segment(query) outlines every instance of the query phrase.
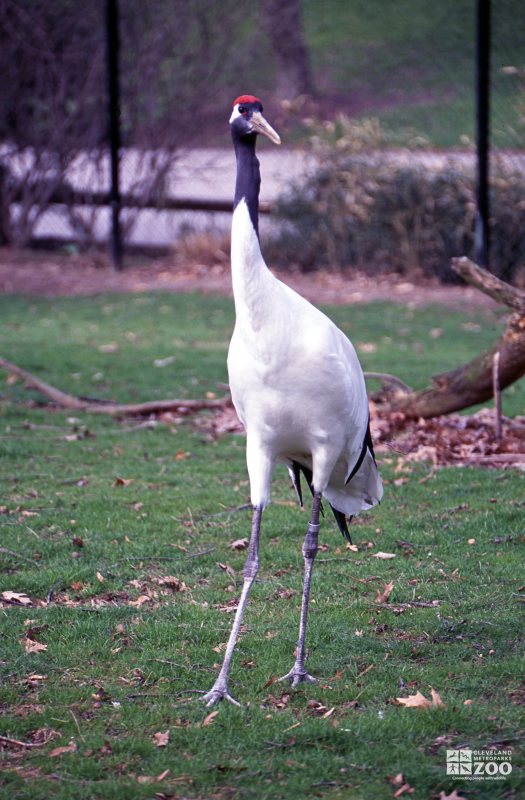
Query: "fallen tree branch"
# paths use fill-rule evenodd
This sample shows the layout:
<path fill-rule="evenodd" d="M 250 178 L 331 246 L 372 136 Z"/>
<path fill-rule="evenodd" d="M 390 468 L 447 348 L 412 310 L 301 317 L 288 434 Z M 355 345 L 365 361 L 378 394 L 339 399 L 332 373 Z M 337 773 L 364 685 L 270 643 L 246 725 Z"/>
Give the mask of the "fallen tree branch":
<path fill-rule="evenodd" d="M 92 413 L 105 414 L 116 417 L 130 416 L 144 416 L 171 411 L 175 411 L 179 413 L 191 413 L 204 409 L 223 408 L 231 402 L 229 395 L 216 399 L 171 399 L 148 401 L 142 403 L 128 404 L 123 404 L 102 400 L 85 399 L 63 392 L 20 367 L 0 357 L 0 366 L 10 373 L 22 379 L 27 386 L 36 390 L 59 407 L 65 409 Z"/>
<path fill-rule="evenodd" d="M 52 737 L 47 738 L 40 742 L 27 742 L 9 737 L 4 735 L 0 734 L 0 746 L 26 748 L 24 749 L 36 748 L 44 746 L 48 744 Z"/>
<path fill-rule="evenodd" d="M 482 291 L 497 301 L 521 313 L 525 313 L 525 292 L 518 289 L 503 281 L 465 257 L 453 258 L 451 264 L 453 270 L 466 282 Z"/>
<path fill-rule="evenodd" d="M 498 354 L 498 391 L 502 391 L 525 374 L 525 293 L 507 284 L 476 265 L 467 258 L 453 259 L 452 268 L 467 281 L 495 299 L 514 309 L 515 313 L 510 316 L 505 330 L 496 343 L 467 363 L 449 371 L 432 377 L 430 385 L 422 390 L 413 392 L 397 391 L 393 396 L 377 394 L 374 398 L 385 412 L 400 412 L 411 418 L 429 418 L 461 410 L 492 399 L 494 394 L 494 358 Z"/>
<path fill-rule="evenodd" d="M 413 390 L 398 377 L 388 373 L 376 372 L 365 372 L 364 376 L 366 380 L 379 380 L 387 391 L 392 390 L 400 390 L 407 393 Z"/>

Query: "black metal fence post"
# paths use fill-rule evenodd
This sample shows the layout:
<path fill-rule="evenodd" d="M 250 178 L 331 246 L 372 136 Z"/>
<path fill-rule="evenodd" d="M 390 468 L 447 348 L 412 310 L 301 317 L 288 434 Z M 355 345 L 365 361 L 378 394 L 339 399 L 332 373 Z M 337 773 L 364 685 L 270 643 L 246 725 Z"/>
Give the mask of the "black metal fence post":
<path fill-rule="evenodd" d="M 491 0 L 477 0 L 477 24 L 476 91 L 477 113 L 476 134 L 477 166 L 477 185 L 476 189 L 477 209 L 475 239 L 475 261 L 486 269 L 489 265 L 489 216 L 490 212 L 489 195 L 489 168 L 490 146 L 489 118 L 490 102 L 490 62 L 491 28 L 490 20 Z"/>
<path fill-rule="evenodd" d="M 123 266 L 123 249 L 120 222 L 121 198 L 120 193 L 119 166 L 121 141 L 120 130 L 120 96 L 119 73 L 119 15 L 118 0 L 106 0 L 107 69 L 109 105 L 110 174 L 111 243 L 111 250 L 112 258 L 115 269 L 121 270 Z"/>

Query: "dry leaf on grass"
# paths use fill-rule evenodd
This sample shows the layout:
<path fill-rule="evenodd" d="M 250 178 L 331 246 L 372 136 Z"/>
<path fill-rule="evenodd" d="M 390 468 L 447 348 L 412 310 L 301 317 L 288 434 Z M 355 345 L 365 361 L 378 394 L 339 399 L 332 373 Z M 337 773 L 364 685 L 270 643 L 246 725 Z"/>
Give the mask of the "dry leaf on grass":
<path fill-rule="evenodd" d="M 394 587 L 394 582 L 390 582 L 385 585 L 383 590 L 378 589 L 376 595 L 376 603 L 385 603 L 387 602 Z"/>
<path fill-rule="evenodd" d="M 43 681 L 47 680 L 48 676 L 35 673 L 31 673 L 27 678 L 22 679 L 22 684 L 31 687 L 36 687 L 40 685 Z"/>
<path fill-rule="evenodd" d="M 405 453 L 402 464 L 425 461 L 435 467 L 450 464 L 457 466 L 475 464 L 490 467 L 522 467 L 524 462 L 523 447 L 523 429 L 524 417 L 504 418 L 505 435 L 500 443 L 494 442 L 494 413 L 492 409 L 484 408 L 472 415 L 452 414 L 425 420 L 411 420 L 398 413 L 380 416 L 376 405 L 371 402 L 373 438 L 376 451 L 381 452 L 394 446 Z"/>
<path fill-rule="evenodd" d="M 380 551 L 371 556 L 379 559 L 384 560 L 392 559 L 396 557 L 396 554 L 388 553 Z"/>
<path fill-rule="evenodd" d="M 165 586 L 175 591 L 186 591 L 187 587 L 185 583 L 181 580 L 173 576 L 165 576 L 155 579 L 159 586 Z"/>
<path fill-rule="evenodd" d="M 443 791 L 441 791 L 439 796 L 439 800 L 468 800 L 462 795 L 458 794 L 456 790 L 453 790 L 451 794 L 447 794 Z"/>
<path fill-rule="evenodd" d="M 422 693 L 418 691 L 415 695 L 410 696 L 406 698 L 396 698 L 397 703 L 406 707 L 415 708 L 428 708 L 432 707 L 432 702 L 426 698 Z"/>
<path fill-rule="evenodd" d="M 438 692 L 431 688 L 431 693 L 432 703 L 433 707 L 445 707 L 445 705 L 442 701 L 440 696 Z"/>
<path fill-rule="evenodd" d="M 241 538 L 243 539 L 238 539 L 233 541 L 230 543 L 230 547 L 235 550 L 242 550 L 247 548 L 249 543 L 249 542 L 248 538 Z"/>
<path fill-rule="evenodd" d="M 142 775 L 137 777 L 137 782 L 141 784 L 146 785 L 164 781 L 167 776 L 169 775 L 170 771 L 168 768 L 161 773 L 157 776 L 152 776 Z"/>
<path fill-rule="evenodd" d="M 77 748 L 75 741 L 72 739 L 68 745 L 54 748 L 48 755 L 53 758 L 55 757 L 59 757 L 63 755 L 71 753 L 76 752 Z"/>
<path fill-rule="evenodd" d="M 9 591 L 2 591 L 2 599 L 9 603 L 16 605 L 31 606 L 32 602 L 30 598 L 24 593 Z"/>
<path fill-rule="evenodd" d="M 205 727 L 211 725 L 218 714 L 219 712 L 220 711 L 216 710 L 208 714 L 205 718 L 202 723 L 202 726 Z"/>
<path fill-rule="evenodd" d="M 131 599 L 128 604 L 128 605 L 134 607 L 139 608 L 146 603 L 152 601 L 152 598 L 148 595 L 144 595 L 144 594 L 139 596 L 136 600 L 131 601 Z"/>
<path fill-rule="evenodd" d="M 133 479 L 126 479 L 120 476 L 117 476 L 114 480 L 112 485 L 114 488 L 117 487 L 126 487 L 133 483 Z"/>
<path fill-rule="evenodd" d="M 402 773 L 398 773 L 396 776 L 389 778 L 389 781 L 396 789 L 393 796 L 395 798 L 401 797 L 405 794 L 413 794 L 414 789 L 406 780 Z"/>
<path fill-rule="evenodd" d="M 396 702 L 400 705 L 411 708 L 426 708 L 445 707 L 438 693 L 433 689 L 431 689 L 431 695 L 432 699 L 429 700 L 418 690 L 415 695 L 410 696 L 406 698 L 396 698 Z"/>
<path fill-rule="evenodd" d="M 36 653 L 45 651 L 49 648 L 47 644 L 43 644 L 30 638 L 25 637 L 21 639 L 24 649 L 27 654 L 32 653 Z"/>
<path fill-rule="evenodd" d="M 153 736 L 154 743 L 156 747 L 166 747 L 168 744 L 170 735 L 170 731 L 169 729 L 164 732 L 156 732 Z"/>

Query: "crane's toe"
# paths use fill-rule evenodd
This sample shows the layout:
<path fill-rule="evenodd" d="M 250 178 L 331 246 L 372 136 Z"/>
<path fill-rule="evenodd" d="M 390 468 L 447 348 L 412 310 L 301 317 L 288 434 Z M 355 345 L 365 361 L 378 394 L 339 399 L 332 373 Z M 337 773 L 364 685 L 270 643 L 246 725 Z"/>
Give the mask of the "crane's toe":
<path fill-rule="evenodd" d="M 206 693 L 202 698 L 208 708 L 216 703 L 223 700 L 227 700 L 234 705 L 241 707 L 241 705 L 229 692 L 226 684 L 220 683 L 216 683 L 209 692 Z"/>
<path fill-rule="evenodd" d="M 289 681 L 294 689 L 297 686 L 301 683 L 316 683 L 317 679 L 313 676 L 308 673 L 304 669 L 300 669 L 294 666 L 289 672 L 277 680 L 282 681 Z"/>

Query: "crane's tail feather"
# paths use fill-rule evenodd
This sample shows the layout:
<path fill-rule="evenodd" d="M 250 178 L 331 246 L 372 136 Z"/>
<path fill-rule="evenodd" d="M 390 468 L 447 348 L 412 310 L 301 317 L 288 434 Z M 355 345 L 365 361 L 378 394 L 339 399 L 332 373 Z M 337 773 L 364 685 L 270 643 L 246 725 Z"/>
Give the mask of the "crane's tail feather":
<path fill-rule="evenodd" d="M 301 483 L 301 472 L 302 472 L 309 488 L 313 498 L 314 494 L 313 481 L 312 483 L 313 476 L 312 471 L 308 468 L 296 461 L 292 461 L 292 466 L 289 471 L 299 504 L 301 508 L 304 508 Z M 321 502 L 320 511 L 324 517 L 324 510 Z"/>
<path fill-rule="evenodd" d="M 351 544 L 352 542 L 348 527 L 348 522 L 352 521 L 352 515 L 347 518 L 344 513 L 338 510 L 331 505 L 330 505 L 340 531 L 344 538 Z"/>
<path fill-rule="evenodd" d="M 288 468 L 290 476 L 296 495 L 299 507 L 302 509 L 304 508 L 300 475 L 301 469 L 300 465 L 296 461 L 292 461 L 290 466 Z"/>
<path fill-rule="evenodd" d="M 303 509 L 303 500 L 301 482 L 301 472 L 302 472 L 312 495 L 314 495 L 314 490 L 312 480 L 312 471 L 298 462 L 294 460 L 289 468 L 290 475 L 296 494 L 299 505 Z M 333 513 L 339 529 L 344 538 L 351 543 L 351 539 L 348 527 L 347 519 L 344 513 L 338 510 L 330 504 L 330 507 Z M 322 504 L 321 505 L 321 513 L 324 515 Z M 350 522 L 352 517 L 348 518 Z"/>

